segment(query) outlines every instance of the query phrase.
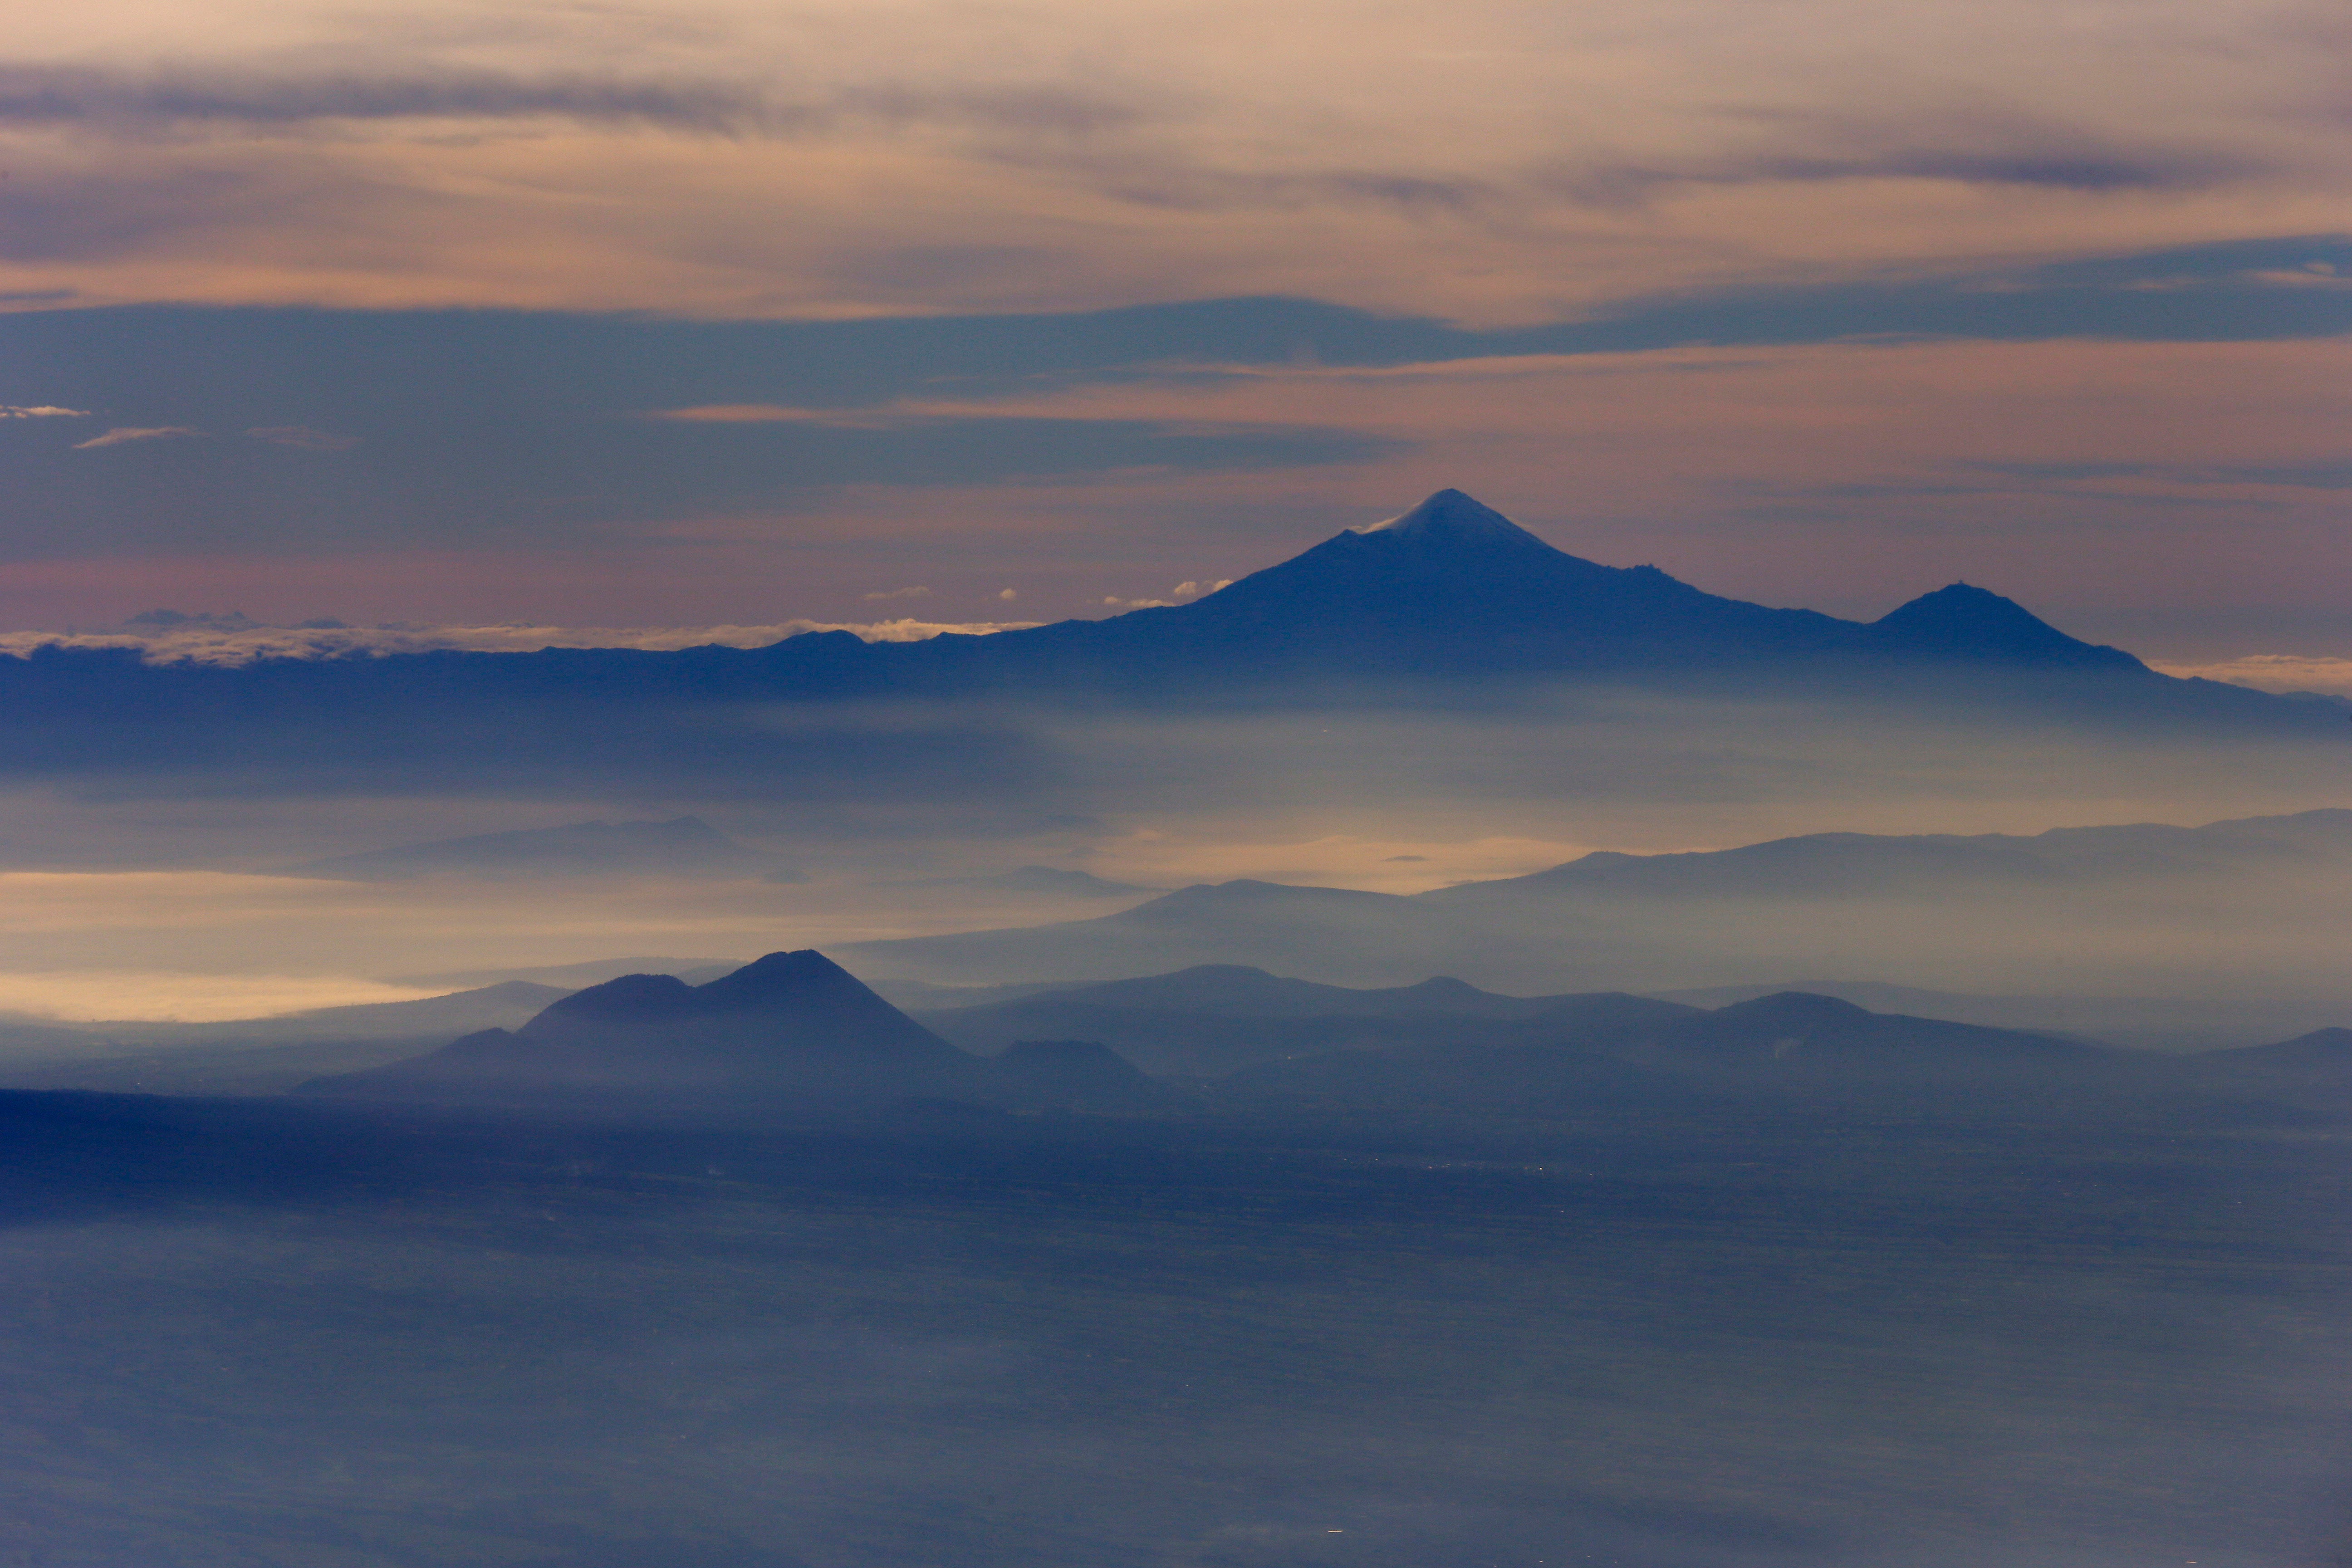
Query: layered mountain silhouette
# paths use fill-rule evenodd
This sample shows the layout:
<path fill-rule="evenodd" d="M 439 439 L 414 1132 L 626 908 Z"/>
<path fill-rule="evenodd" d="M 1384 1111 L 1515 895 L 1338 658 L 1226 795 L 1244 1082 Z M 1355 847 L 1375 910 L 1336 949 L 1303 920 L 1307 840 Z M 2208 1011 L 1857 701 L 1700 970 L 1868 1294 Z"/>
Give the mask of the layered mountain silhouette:
<path fill-rule="evenodd" d="M 2069 638 L 2007 599 L 1965 584 L 1945 587 L 1866 626 L 1801 609 L 1775 609 L 1704 593 L 1652 566 L 1608 567 L 1566 553 L 1459 490 L 1443 489 L 1402 516 L 1360 531 L 1349 531 L 1190 605 L 1150 608 L 1097 622 L 1073 622 L 974 639 L 908 645 L 892 656 L 916 671 L 959 664 L 977 677 L 985 663 L 1030 681 L 1092 668 L 1097 679 L 1143 680 L 1158 674 L 1267 682 L 1467 678 L 1819 664 L 1972 664 L 2154 676 L 2127 654 Z"/>
<path fill-rule="evenodd" d="M 1203 965 L 1183 971 L 921 1015 L 930 1028 L 970 1049 L 993 1049 L 1028 1031 L 1060 1029 L 1106 1043 L 1150 1072 L 1271 1088 L 1313 1080 L 1329 1089 L 1355 1066 L 1369 1075 L 1355 1098 L 1400 1081 L 1401 1063 L 1433 1085 L 1527 1071 L 1549 1082 L 1572 1055 L 1579 1081 L 1591 1068 L 1626 1082 L 1657 1072 L 1724 1080 L 1819 1075 L 1851 1080 L 2077 1067 L 2110 1058 L 2102 1047 L 2056 1035 L 1874 1012 L 1831 996 L 1785 992 L 1712 1009 L 1616 992 L 1513 997 L 1440 975 L 1406 987 L 1355 988 L 1319 984 L 1238 965 Z"/>
<path fill-rule="evenodd" d="M 2105 978 L 2164 990 L 2176 948 L 2201 963 L 2300 964 L 2315 923 L 2341 918 L 2352 875 L 2352 811 L 2331 808 L 2284 816 L 2231 820 L 2192 828 L 2153 824 L 2053 830 L 2037 836 L 1811 835 L 1717 851 L 1653 855 L 1594 854 L 1542 872 L 1406 895 L 1241 880 L 1192 887 L 1095 920 L 856 944 L 846 951 L 870 973 L 935 983 L 985 984 L 1048 975 L 1104 981 L 1192 965 L 1259 964 L 1348 983 L 1440 967 L 1487 985 L 1672 989 L 1738 984 L 1756 975 L 1869 970 L 1972 950 L 2013 967 L 2060 953 L 2091 952 L 2087 930 L 2141 963 Z M 2284 930 L 2267 933 L 2255 919 L 2280 921 Z"/>
<path fill-rule="evenodd" d="M 522 1100 L 562 1094 L 636 1095 L 656 1100 L 709 1099 L 731 1093 L 788 1093 L 862 1100 L 952 1093 L 976 1083 L 982 1065 L 908 1018 L 819 952 L 777 952 L 697 987 L 665 973 L 626 975 L 562 997 L 514 1031 L 492 1028 L 465 1037 L 430 1055 L 305 1086 L 316 1092 L 425 1098 Z"/>
<path fill-rule="evenodd" d="M 885 728 L 827 736 L 821 746 L 789 730 L 712 724 L 711 714 L 735 705 L 992 699 L 1025 702 L 1173 706 L 1402 701 L 1533 682 L 1656 683 L 1724 697 L 1779 691 L 1913 701 L 2048 705 L 2099 723 L 2213 726 L 2305 733 L 2343 724 L 2343 704 L 2162 676 L 2121 651 L 2074 640 L 1987 589 L 1952 584 L 1868 624 L 1708 595 L 1651 566 L 1607 567 L 1564 552 L 1459 491 L 1444 489 L 1390 522 L 1345 532 L 1192 603 L 989 635 L 870 645 L 845 632 L 808 633 L 758 649 L 549 649 L 525 654 L 436 653 L 329 660 L 273 659 L 236 668 L 144 664 L 131 651 L 46 649 L 0 659 L 0 772 L 297 769 L 352 788 L 425 764 L 491 779 L 638 776 L 790 779 L 802 790 L 963 774 L 985 784 L 1024 765 L 964 738 L 945 752 Z M 409 875 L 395 858 L 331 862 L 310 875 Z M 507 850 L 421 846 L 445 858 Z"/>
<path fill-rule="evenodd" d="M 1161 975 L 1066 989 L 969 1006 L 923 1010 L 919 1016 L 930 1028 L 968 1049 L 990 1052 L 1028 1037 L 1066 1035 L 1106 1043 L 1150 1072 L 1210 1078 L 1260 1061 L 1344 1048 L 1402 1047 L 1437 1042 L 1499 1044 L 1659 1020 L 1695 1011 L 1677 1004 L 1615 994 L 1521 997 L 1491 993 L 1444 975 L 1407 986 L 1358 989 L 1281 977 L 1253 966 L 1212 963 Z"/>
<path fill-rule="evenodd" d="M 1519 1039 L 1463 1037 L 1459 1033 L 1272 1059 L 1233 1072 L 1218 1087 L 1227 1101 L 1303 1099 L 1403 1115 L 1438 1108 L 1505 1114 L 1546 1113 L 1577 1106 L 1723 1095 L 1907 1092 L 1967 1083 L 1979 1092 L 2034 1094 L 2096 1088 L 2164 1091 L 2173 1085 L 2170 1065 L 2052 1036 L 1870 1012 L 1833 998 L 1787 992 L 1715 1010 L 1663 1009 L 1654 1014 L 1518 1025 Z"/>
<path fill-rule="evenodd" d="M 938 1099 L 1024 1110 L 1059 1109 L 1126 1115 L 1183 1109 L 1191 1097 L 1139 1070 L 1129 1059 L 1195 1080 L 1225 1079 L 1230 1092 L 1338 1092 L 1378 1098 L 1415 1081 L 1429 1092 L 1502 1092 L 1515 1079 L 1538 1089 L 1698 1078 L 1720 1084 L 1817 1077 L 1854 1083 L 2080 1067 L 2111 1053 L 2057 1037 L 1871 1013 L 1836 998 L 1785 993 L 1712 1011 L 1617 994 L 1511 998 L 1439 976 L 1415 985 L 1367 990 L 1316 985 L 1243 967 L 1206 968 L 933 1015 L 943 1029 L 993 1054 L 972 1055 L 902 1013 L 821 952 L 776 952 L 698 987 L 658 973 L 625 976 L 562 997 L 517 1029 L 481 1030 L 423 1056 L 303 1084 L 310 1095 L 496 1107 L 763 1116 Z M 1030 1034 L 1037 1025 L 1082 1025 L 1087 1034 Z"/>
<path fill-rule="evenodd" d="M 803 950 L 773 953 L 697 986 L 667 974 L 630 974 L 582 990 L 551 1004 L 517 1029 L 478 1031 L 425 1056 L 303 1084 L 310 1094 L 478 1104 L 719 1111 L 879 1106 L 919 1099 L 960 1100 L 977 1104 L 1114 1110 L 1159 1104 L 1165 1097 L 1130 1066 L 1099 1045 L 1024 1046 L 1001 1064 L 965 1053 L 914 1021 L 820 952 Z"/>

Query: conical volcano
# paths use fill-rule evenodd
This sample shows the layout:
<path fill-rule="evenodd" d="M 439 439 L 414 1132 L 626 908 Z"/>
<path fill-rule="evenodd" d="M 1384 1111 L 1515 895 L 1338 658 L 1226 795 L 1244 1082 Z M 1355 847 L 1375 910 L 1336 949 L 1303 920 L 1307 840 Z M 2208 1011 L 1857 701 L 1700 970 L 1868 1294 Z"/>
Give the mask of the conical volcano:
<path fill-rule="evenodd" d="M 818 952 L 777 952 L 697 988 L 668 975 L 628 974 L 554 1002 L 517 1031 L 485 1030 L 422 1058 L 305 1086 L 316 1092 L 525 1102 L 588 1095 L 653 1102 L 722 1102 L 729 1097 L 874 1100 L 957 1092 L 977 1081 L 984 1066 L 917 1024 Z"/>
<path fill-rule="evenodd" d="M 2011 600 L 1974 585 L 1958 582 L 1910 601 L 1868 627 L 1873 644 L 1883 652 L 1913 659 L 2086 668 L 2144 668 L 2136 658 L 2115 648 L 2086 644 L 2060 632 Z"/>
<path fill-rule="evenodd" d="M 1475 677 L 1742 664 L 1857 649 L 1862 628 L 1811 611 L 1769 608 L 1705 594 L 1652 566 L 1608 567 L 1567 553 L 1458 489 L 1443 489 L 1402 515 L 1334 537 L 1194 603 L 999 635 L 953 650 L 938 643 L 911 645 L 898 655 L 912 666 L 954 659 L 971 670 L 984 662 L 1034 685 L 1065 677 L 1144 687 L 1178 683 Z"/>
<path fill-rule="evenodd" d="M 1381 542 L 1394 547 L 1435 552 L 1462 552 L 1521 550 L 1562 554 L 1540 538 L 1460 490 L 1450 488 L 1437 491 L 1408 511 L 1385 521 L 1347 531 L 1361 536 L 1378 536 Z"/>

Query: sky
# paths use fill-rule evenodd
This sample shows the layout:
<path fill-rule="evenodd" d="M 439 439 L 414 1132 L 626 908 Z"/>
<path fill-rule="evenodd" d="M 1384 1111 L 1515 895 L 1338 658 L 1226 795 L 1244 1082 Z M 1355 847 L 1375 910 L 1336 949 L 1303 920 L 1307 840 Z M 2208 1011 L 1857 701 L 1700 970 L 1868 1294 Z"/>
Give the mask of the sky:
<path fill-rule="evenodd" d="M 1182 599 L 1458 485 L 1573 552 L 1620 565 L 1651 562 L 1714 592 L 1867 618 L 1955 578 L 1992 585 L 2074 632 L 2185 666 L 2352 658 L 2347 333 L 2352 331 L 2345 14 L 2317 0 L 2134 5 L 1930 0 L 1451 5 L 989 4 L 169 5 L 100 0 L 17 19 L 0 61 L 0 437 L 13 496 L 0 553 L 0 631 L 111 628 L 156 607 L 289 626 L 606 628 L 584 640 L 646 640 L 708 627 L 1004 626 Z"/>

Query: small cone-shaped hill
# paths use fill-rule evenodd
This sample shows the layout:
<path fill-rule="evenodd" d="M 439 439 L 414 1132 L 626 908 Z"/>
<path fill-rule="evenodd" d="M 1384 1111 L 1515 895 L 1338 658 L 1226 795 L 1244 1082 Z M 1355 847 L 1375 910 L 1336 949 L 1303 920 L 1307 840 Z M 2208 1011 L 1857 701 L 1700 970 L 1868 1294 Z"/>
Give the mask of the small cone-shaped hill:
<path fill-rule="evenodd" d="M 634 974 L 580 991 L 551 1005 L 516 1031 L 485 1030 L 426 1056 L 305 1086 L 310 1092 L 511 1100 L 585 1092 L 688 1097 L 786 1092 L 866 1099 L 952 1093 L 978 1080 L 983 1065 L 920 1026 L 821 953 L 808 950 L 772 954 L 698 987 L 668 975 Z"/>

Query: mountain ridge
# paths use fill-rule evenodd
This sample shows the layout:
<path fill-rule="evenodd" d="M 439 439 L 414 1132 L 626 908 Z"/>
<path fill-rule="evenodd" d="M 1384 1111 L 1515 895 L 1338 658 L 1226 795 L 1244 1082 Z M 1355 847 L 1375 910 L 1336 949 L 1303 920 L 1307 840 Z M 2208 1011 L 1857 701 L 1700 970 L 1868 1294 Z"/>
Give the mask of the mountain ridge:
<path fill-rule="evenodd" d="M 2277 816 L 2231 819 L 2188 828 L 2155 824 L 2053 829 L 2039 836 L 1815 834 L 1708 852 L 1590 857 L 1522 877 L 1488 879 L 1409 895 L 1246 880 L 1192 886 L 1100 918 L 849 945 L 844 952 L 875 973 L 930 983 L 982 984 L 1042 973 L 1099 983 L 1191 965 L 1255 963 L 1328 981 L 1380 984 L 1399 973 L 1454 972 L 1479 985 L 1559 990 L 1612 985 L 1643 993 L 1738 984 L 1760 973 L 1801 973 L 1859 962 L 1869 948 L 1937 952 L 1958 920 L 2003 954 L 2002 964 L 2052 962 L 2050 942 L 2026 936 L 2042 921 L 2053 939 L 2095 905 L 2103 919 L 2202 921 L 2210 931 L 2213 898 L 2270 899 L 2280 879 L 2323 893 L 2340 887 L 2352 865 L 2352 810 L 2332 807 Z M 2152 976 L 2117 971 L 2092 984 L 2142 994 Z M 2250 953 L 2267 950 L 2249 927 Z"/>
<path fill-rule="evenodd" d="M 1165 665 L 1298 679 L 1440 678 L 1851 661 L 1869 666 L 1987 662 L 2002 667 L 2095 671 L 2167 680 L 2125 652 L 2078 642 L 2000 595 L 1959 584 L 1922 595 L 1874 623 L 1849 622 L 1811 610 L 1774 608 L 1706 593 L 1650 565 L 1611 567 L 1568 553 L 1457 489 L 1442 489 L 1396 519 L 1341 532 L 1189 604 L 1143 609 L 1097 621 L 1067 621 L 971 638 L 898 645 L 889 657 L 912 670 L 971 663 L 986 648 L 1009 669 L 1040 675 L 1081 658 L 1134 676 Z"/>
<path fill-rule="evenodd" d="M 419 779 L 437 789 L 541 789 L 687 800 L 888 792 L 921 799 L 941 785 L 1020 787 L 1055 765 L 1035 735 L 986 708 L 1198 713 L 1349 707 L 1453 710 L 1466 700 L 1504 708 L 1583 687 L 1717 702 L 1826 701 L 1863 721 L 1934 714 L 1971 724 L 2056 721 L 2084 731 L 2339 740 L 2347 705 L 2164 675 L 2121 651 L 2077 641 L 1990 591 L 1950 585 L 1868 624 L 1707 594 L 1653 566 L 1609 567 L 1566 553 L 1459 492 L 1442 492 L 1386 526 L 1348 530 L 1190 603 L 1000 632 L 871 644 L 845 630 L 809 632 L 759 647 L 582 648 L 261 659 L 245 665 L 144 664 L 134 650 L 46 647 L 0 658 L 0 777 L 145 780 L 182 773 L 229 790 L 383 791 L 389 780 Z M 828 730 L 813 710 L 867 704 L 972 704 L 967 733 L 845 721 Z M 772 705 L 804 706 L 814 724 L 775 724 Z M 383 874 L 349 859 L 307 874 Z"/>

